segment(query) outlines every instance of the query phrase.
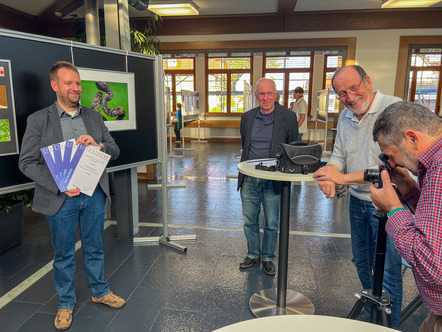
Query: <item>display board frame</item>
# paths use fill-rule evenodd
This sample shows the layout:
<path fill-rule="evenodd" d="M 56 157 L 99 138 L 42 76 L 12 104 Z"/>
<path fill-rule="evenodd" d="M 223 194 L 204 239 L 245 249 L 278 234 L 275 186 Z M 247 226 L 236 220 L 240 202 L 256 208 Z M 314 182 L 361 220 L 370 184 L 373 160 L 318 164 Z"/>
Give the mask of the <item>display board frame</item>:
<path fill-rule="evenodd" d="M 6 59 L 11 62 L 12 82 L 14 94 L 18 144 L 20 146 L 26 127 L 26 122 L 29 115 L 54 103 L 56 98 L 49 81 L 49 72 L 51 65 L 60 60 L 71 62 L 79 68 L 85 68 L 89 70 L 108 71 L 134 74 L 136 121 L 136 129 L 115 131 L 111 133 L 121 150 L 119 158 L 110 162 L 107 169 L 109 173 L 159 162 L 159 143 L 157 121 L 159 114 L 157 108 L 158 103 L 156 82 L 158 57 L 53 38 L 0 29 L 0 59 Z M 0 156 L 0 169 L 8 170 L 7 176 L 0 177 L 0 194 L 16 191 L 32 187 L 33 183 L 21 173 L 18 167 L 19 154 Z"/>
<path fill-rule="evenodd" d="M 10 60 L 0 59 L 0 157 L 2 156 L 18 154 L 19 150 L 17 128 L 16 120 L 15 105 L 13 88 L 12 79 L 11 64 Z"/>
<path fill-rule="evenodd" d="M 198 119 L 200 115 L 199 102 L 199 92 L 195 91 L 183 90 L 181 90 L 182 102 L 182 113 L 183 121 L 186 121 L 185 122 L 194 120 Z"/>

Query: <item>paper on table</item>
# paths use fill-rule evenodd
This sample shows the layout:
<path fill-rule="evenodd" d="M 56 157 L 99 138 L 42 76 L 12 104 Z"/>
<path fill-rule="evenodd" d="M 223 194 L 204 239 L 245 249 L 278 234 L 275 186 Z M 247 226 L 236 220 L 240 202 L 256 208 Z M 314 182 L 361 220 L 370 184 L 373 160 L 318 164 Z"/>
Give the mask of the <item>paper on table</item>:
<path fill-rule="evenodd" d="M 91 146 L 87 146 L 82 154 L 80 159 L 74 168 L 75 169 L 69 182 L 68 189 L 75 189 L 75 186 L 79 188 L 81 192 L 91 197 L 110 159 L 111 156 Z M 74 162 L 74 158 L 71 163 L 72 164 Z"/>
<path fill-rule="evenodd" d="M 275 158 L 271 158 L 273 159 L 263 159 L 251 161 L 247 161 L 247 163 L 254 164 L 262 164 L 262 166 L 266 166 L 268 167 L 272 166 L 277 165 L 277 159 Z"/>

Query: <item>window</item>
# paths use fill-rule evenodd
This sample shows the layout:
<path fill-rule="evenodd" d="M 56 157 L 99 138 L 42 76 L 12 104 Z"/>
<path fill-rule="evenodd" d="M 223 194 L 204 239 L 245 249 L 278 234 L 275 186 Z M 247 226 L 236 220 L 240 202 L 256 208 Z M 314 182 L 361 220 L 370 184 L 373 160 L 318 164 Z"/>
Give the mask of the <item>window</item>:
<path fill-rule="evenodd" d="M 177 103 L 182 103 L 181 90 L 195 91 L 195 57 L 191 55 L 174 56 L 172 55 L 164 55 L 163 62 L 163 66 L 165 73 L 165 85 L 170 88 L 172 98 L 170 101 L 170 109 L 174 111 Z"/>
<path fill-rule="evenodd" d="M 338 68 L 342 67 L 343 61 L 343 56 L 337 53 L 339 51 L 334 51 L 329 54 L 324 54 L 324 70 L 323 89 L 330 88 L 332 89 L 331 81 L 334 73 Z M 333 113 L 339 110 L 340 100 L 336 98 L 335 94 L 329 94 L 329 108 L 328 112 Z"/>
<path fill-rule="evenodd" d="M 218 114 L 222 115 L 235 114 L 242 114 L 244 111 L 244 81 L 251 85 L 252 73 L 252 58 L 250 53 L 219 53 L 217 54 L 210 54 L 206 55 L 207 65 L 207 114 Z"/>
<path fill-rule="evenodd" d="M 441 78 L 442 66 L 441 62 L 442 54 L 442 49 L 412 49 L 410 63 L 410 68 L 407 91 L 408 101 L 419 103 L 424 106 L 439 114 L 441 94 Z"/>
<path fill-rule="evenodd" d="M 311 78 L 313 70 L 313 51 L 292 51 L 290 52 L 266 52 L 264 56 L 264 65 L 263 72 L 265 77 L 273 79 L 277 85 L 277 90 L 281 96 L 279 103 L 285 107 L 289 107 L 290 102 L 295 101 L 293 98 L 293 90 L 300 85 L 304 90 L 304 98 L 309 105 L 311 82 Z"/>
<path fill-rule="evenodd" d="M 328 88 L 332 88 L 331 80 L 334 73 L 338 68 L 342 67 L 343 57 L 342 55 L 334 54 L 325 54 L 324 63 L 324 72 L 323 89 Z"/>

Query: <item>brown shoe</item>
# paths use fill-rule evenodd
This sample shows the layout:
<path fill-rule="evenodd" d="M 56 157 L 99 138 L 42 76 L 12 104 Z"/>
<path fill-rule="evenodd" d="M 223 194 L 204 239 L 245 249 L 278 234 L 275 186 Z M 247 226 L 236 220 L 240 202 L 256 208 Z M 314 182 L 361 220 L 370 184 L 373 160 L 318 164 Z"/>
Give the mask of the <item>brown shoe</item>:
<path fill-rule="evenodd" d="M 115 295 L 111 292 L 108 293 L 108 294 L 100 298 L 96 298 L 92 297 L 92 301 L 96 303 L 102 303 L 109 306 L 113 308 L 120 308 L 124 306 L 125 304 L 125 300 L 120 297 Z"/>
<path fill-rule="evenodd" d="M 56 329 L 60 331 L 65 330 L 66 330 L 71 326 L 73 309 L 59 309 L 56 316 L 54 323 Z"/>

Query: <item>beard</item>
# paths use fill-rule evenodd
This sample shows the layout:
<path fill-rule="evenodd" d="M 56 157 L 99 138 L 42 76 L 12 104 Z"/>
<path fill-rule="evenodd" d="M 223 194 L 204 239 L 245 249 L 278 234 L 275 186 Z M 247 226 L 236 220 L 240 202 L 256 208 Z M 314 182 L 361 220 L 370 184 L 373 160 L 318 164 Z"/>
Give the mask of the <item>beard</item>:
<path fill-rule="evenodd" d="M 418 174 L 418 159 L 414 157 L 411 153 L 408 152 L 405 148 L 401 147 L 400 149 L 403 157 L 403 167 L 407 168 L 414 176 L 417 176 Z"/>
<path fill-rule="evenodd" d="M 353 100 L 354 101 L 348 102 L 346 104 L 347 108 L 351 111 L 356 115 L 361 115 L 367 112 L 368 110 L 369 102 L 368 98 L 367 100 L 363 100 L 363 96 L 358 96 L 358 97 Z M 352 106 L 356 104 L 356 106 L 354 107 Z"/>
<path fill-rule="evenodd" d="M 77 106 L 80 100 L 81 96 L 81 94 L 72 94 L 66 93 L 68 94 L 58 93 L 57 95 L 60 101 L 62 101 L 65 105 L 73 107 Z"/>

